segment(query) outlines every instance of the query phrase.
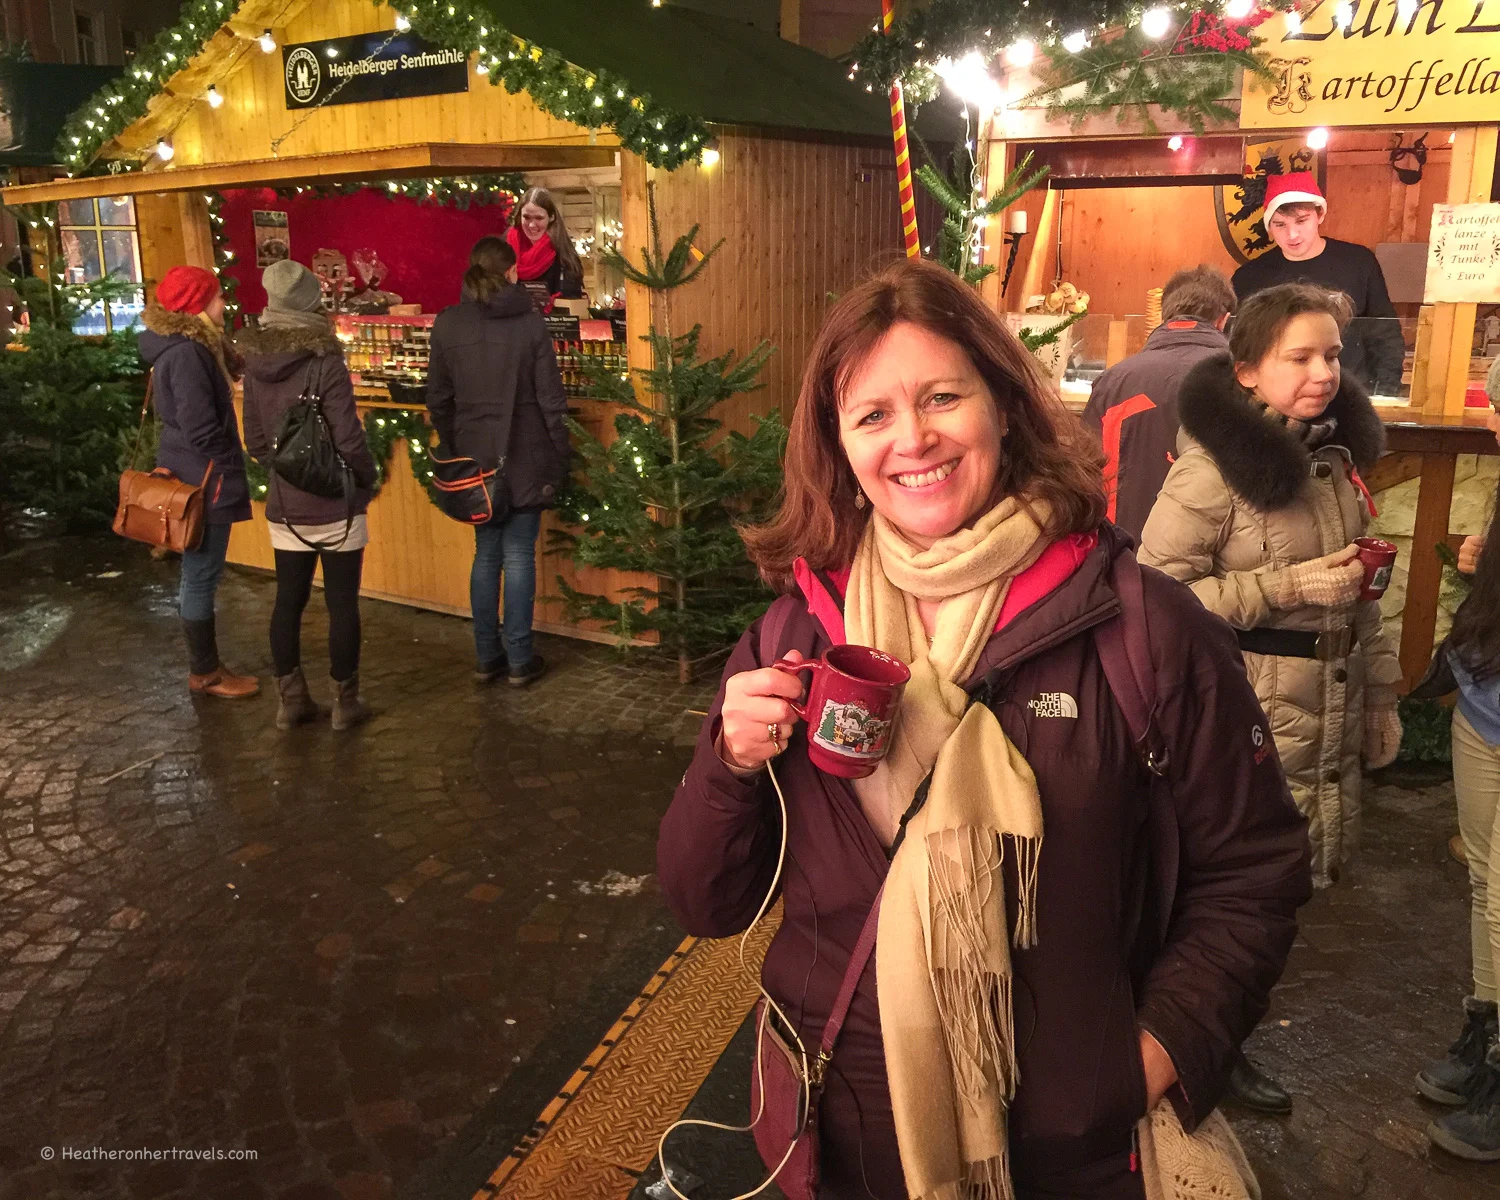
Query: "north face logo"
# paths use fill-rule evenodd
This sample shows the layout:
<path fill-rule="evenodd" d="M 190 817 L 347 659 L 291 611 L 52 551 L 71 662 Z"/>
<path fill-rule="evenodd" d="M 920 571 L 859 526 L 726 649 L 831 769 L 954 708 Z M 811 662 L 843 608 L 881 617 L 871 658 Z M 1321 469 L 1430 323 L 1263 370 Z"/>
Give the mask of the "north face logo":
<path fill-rule="evenodd" d="M 1051 718 L 1066 718 L 1077 719 L 1079 714 L 1076 700 L 1071 695 L 1062 692 L 1044 693 L 1027 703 L 1038 717 Z"/>

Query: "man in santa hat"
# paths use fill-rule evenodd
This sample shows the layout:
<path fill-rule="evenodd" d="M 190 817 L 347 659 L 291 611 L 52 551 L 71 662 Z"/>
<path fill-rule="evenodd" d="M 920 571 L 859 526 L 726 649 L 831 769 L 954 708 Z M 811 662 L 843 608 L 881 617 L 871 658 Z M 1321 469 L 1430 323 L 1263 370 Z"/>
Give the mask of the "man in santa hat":
<path fill-rule="evenodd" d="M 1304 282 L 1347 293 L 1353 303 L 1355 319 L 1344 333 L 1343 369 L 1376 394 L 1395 395 L 1399 393 L 1404 353 L 1404 343 L 1379 262 L 1368 247 L 1323 236 L 1321 229 L 1327 215 L 1327 203 L 1311 171 L 1269 176 L 1264 207 L 1264 224 L 1276 246 L 1238 269 L 1231 280 L 1239 302 L 1258 292 L 1283 283 Z"/>

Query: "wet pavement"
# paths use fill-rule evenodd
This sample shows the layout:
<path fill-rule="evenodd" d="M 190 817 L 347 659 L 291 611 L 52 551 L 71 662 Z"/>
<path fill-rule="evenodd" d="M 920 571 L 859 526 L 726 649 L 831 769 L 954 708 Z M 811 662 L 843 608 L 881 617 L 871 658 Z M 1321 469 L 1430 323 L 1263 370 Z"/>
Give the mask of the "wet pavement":
<path fill-rule="evenodd" d="M 474 686 L 467 621 L 366 601 L 364 682 L 377 719 L 343 736 L 322 725 L 277 735 L 269 694 L 244 703 L 189 699 L 174 612 L 175 567 L 110 539 L 28 544 L 0 559 L 0 1200 L 252 1200 L 468 1200 L 681 937 L 652 888 L 655 828 L 680 773 L 708 693 L 592 645 L 540 638 L 554 673 L 527 691 Z M 1268 1197 L 1500 1198 L 1500 1169 L 1461 1164 L 1429 1150 L 1421 1129 L 1437 1110 L 1414 1097 L 1411 1074 L 1456 1034 L 1468 959 L 1465 873 L 1445 855 L 1453 823 L 1451 786 L 1439 775 L 1394 770 L 1369 789 L 1363 856 L 1346 881 L 1309 904 L 1287 978 L 1249 1052 L 1298 1095 L 1289 1120 L 1235 1118 Z M 270 677 L 265 631 L 273 588 L 268 578 L 230 569 L 220 599 L 221 646 L 232 665 Z M 694 1109 L 717 1118 L 743 1103 L 745 1039 L 737 1039 L 708 1080 Z M 729 1196 L 753 1163 L 745 1154 L 708 1153 L 701 1161 L 717 1173 L 701 1196 Z M 310 676 L 326 699 L 322 603 L 315 593 L 303 641 Z M 92 1148 L 162 1152 L 154 1162 L 63 1158 Z"/>
<path fill-rule="evenodd" d="M 324 724 L 278 735 L 271 695 L 240 702 L 189 699 L 174 601 L 176 567 L 112 540 L 34 544 L 0 559 L 0 1195 L 9 1200 L 94 1197 L 315 1200 L 372 1200 L 414 1183 L 479 1113 L 503 1142 L 507 1120 L 520 1133 L 557 1085 L 537 1059 L 574 1066 L 625 1001 L 588 999 L 603 981 L 618 980 L 626 1000 L 676 940 L 651 889 L 656 825 L 677 780 L 705 690 L 620 663 L 611 648 L 540 638 L 555 673 L 526 691 L 474 685 L 467 621 L 366 601 L 364 686 L 377 718 L 342 736 Z M 231 568 L 220 593 L 220 641 L 225 660 L 270 682 L 266 627 L 274 584 Z M 96 1147 L 256 1154 L 256 1161 L 64 1162 L 65 1151 Z M 326 621 L 315 593 L 303 639 L 308 675 L 326 700 Z M 531 1083 L 515 1096 L 507 1082 L 531 1067 Z"/>

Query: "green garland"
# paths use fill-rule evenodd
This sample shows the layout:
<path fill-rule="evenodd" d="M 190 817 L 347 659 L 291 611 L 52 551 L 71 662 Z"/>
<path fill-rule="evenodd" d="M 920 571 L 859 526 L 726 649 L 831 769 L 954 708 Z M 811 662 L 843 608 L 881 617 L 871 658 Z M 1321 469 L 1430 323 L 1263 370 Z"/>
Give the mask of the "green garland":
<path fill-rule="evenodd" d="M 658 104 L 622 77 L 606 71 L 593 72 L 567 62 L 558 53 L 515 36 L 497 24 L 479 0 L 408 0 L 404 13 L 418 34 L 436 44 L 476 53 L 492 85 L 502 85 L 512 94 L 523 91 L 547 114 L 589 129 L 612 129 L 623 144 L 652 165 L 669 170 L 698 160 L 710 133 L 703 119 Z M 94 94 L 63 126 L 56 146 L 59 159 L 73 176 L 91 170 L 102 147 L 147 113 L 148 105 L 238 10 L 233 0 L 187 0 L 177 21 L 134 56 L 124 73 Z M 114 159 L 105 169 L 113 171 L 138 169 L 141 163 Z M 371 0 L 379 8 L 385 0 Z"/>
<path fill-rule="evenodd" d="M 523 91 L 547 114 L 589 129 L 611 128 L 625 147 L 637 153 L 653 166 L 671 170 L 698 159 L 710 133 L 704 120 L 660 106 L 622 77 L 606 71 L 594 72 L 568 62 L 560 54 L 509 32 L 477 0 L 410 0 L 406 14 L 416 32 L 434 44 L 475 52 L 492 85 L 503 85 L 510 94 Z M 378 8 L 385 0 L 371 0 Z"/>
<path fill-rule="evenodd" d="M 317 197 L 345 196 L 365 191 L 373 191 L 414 200 L 419 204 L 428 204 L 465 211 L 474 206 L 514 205 L 528 187 L 524 175 L 518 172 L 468 176 L 395 180 L 376 183 L 353 182 L 276 187 L 277 197 L 290 198 L 308 191 Z"/>
<path fill-rule="evenodd" d="M 431 430 L 422 411 L 378 409 L 367 412 L 364 419 L 366 442 L 376 467 L 376 479 L 371 491 L 372 498 L 382 489 L 389 476 L 389 462 L 396 443 L 402 440 L 406 442 L 409 461 L 414 475 L 434 505 L 438 503 L 437 491 L 433 483 L 428 459 Z M 246 470 L 251 499 L 264 502 L 268 495 L 270 480 L 269 472 L 258 462 L 246 454 Z"/>
<path fill-rule="evenodd" d="M 1136 114 L 1151 128 L 1150 111 L 1154 106 L 1179 117 L 1200 132 L 1211 124 L 1234 120 L 1235 113 L 1221 99 L 1232 92 L 1237 71 L 1269 77 L 1267 58 L 1252 30 L 1276 11 L 1292 9 L 1292 0 L 1265 0 L 1247 16 L 1226 17 L 1215 2 L 1187 11 L 1160 0 L 1061 0 L 1042 5 L 1002 3 L 998 0 L 936 0 L 893 24 L 890 34 L 872 33 L 848 54 L 849 77 L 872 91 L 900 80 L 914 103 L 934 98 L 942 85 L 933 68 L 942 59 L 959 59 L 976 50 L 988 63 L 1019 42 L 1030 42 L 1039 56 L 1041 85 L 1014 104 L 1047 106 L 1049 117 L 1066 116 L 1075 127 L 1091 116 L 1112 115 L 1121 121 Z M 1171 26 L 1166 35 L 1151 39 L 1142 29 L 1142 16 L 1154 7 L 1171 13 Z"/>

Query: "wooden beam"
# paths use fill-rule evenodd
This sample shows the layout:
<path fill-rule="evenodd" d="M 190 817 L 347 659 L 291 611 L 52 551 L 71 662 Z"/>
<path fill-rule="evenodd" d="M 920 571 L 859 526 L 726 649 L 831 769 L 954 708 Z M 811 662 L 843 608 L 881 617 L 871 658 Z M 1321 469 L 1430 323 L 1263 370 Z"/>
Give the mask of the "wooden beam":
<path fill-rule="evenodd" d="M 1044 289 L 1043 273 L 1055 238 L 1055 226 L 1060 217 L 1061 192 L 1049 189 L 1046 193 L 1042 210 L 1030 251 L 1023 280 L 1022 292 L 1017 305 L 1018 310 L 1024 312 L 1029 298 Z"/>
<path fill-rule="evenodd" d="M 76 178 L 5 188 L 0 195 L 8 205 L 108 196 L 187 191 L 294 183 L 323 183 L 363 179 L 612 166 L 617 152 L 612 146 L 536 144 L 476 144 L 434 143 L 317 155 L 265 159 Z"/>
<path fill-rule="evenodd" d="M 1003 311 L 1005 306 L 1001 285 L 1009 249 L 1005 234 L 1008 209 L 995 215 L 986 231 L 983 250 L 983 264 L 996 267 L 996 271 L 981 283 L 981 295 L 994 311 Z M 1000 139 L 986 139 L 983 145 L 985 149 L 984 193 L 987 198 L 1002 187 L 1012 166 L 1010 144 Z"/>
<path fill-rule="evenodd" d="M 1378 493 L 1406 482 L 1421 475 L 1422 455 L 1413 453 L 1388 453 L 1380 458 L 1373 468 L 1364 474 L 1365 483 L 1372 493 Z"/>
<path fill-rule="evenodd" d="M 644 159 L 634 153 L 621 151 L 621 222 L 623 229 L 618 248 L 633 262 L 639 262 L 642 247 L 649 247 L 651 234 L 648 194 L 648 166 Z M 651 290 L 626 279 L 627 360 L 632 370 L 648 370 L 652 365 L 650 344 L 642 339 L 648 334 L 654 319 Z"/>
<path fill-rule="evenodd" d="M 1404 678 L 1403 691 L 1410 691 L 1423 676 L 1432 656 L 1441 584 L 1442 564 L 1434 547 L 1447 542 L 1457 457 L 1451 454 L 1424 454 L 1411 550 L 1399 656 Z"/>

